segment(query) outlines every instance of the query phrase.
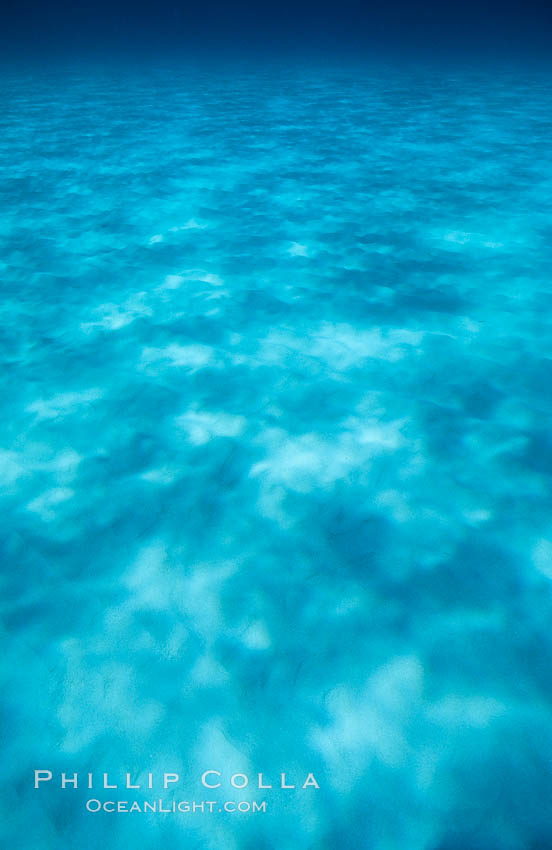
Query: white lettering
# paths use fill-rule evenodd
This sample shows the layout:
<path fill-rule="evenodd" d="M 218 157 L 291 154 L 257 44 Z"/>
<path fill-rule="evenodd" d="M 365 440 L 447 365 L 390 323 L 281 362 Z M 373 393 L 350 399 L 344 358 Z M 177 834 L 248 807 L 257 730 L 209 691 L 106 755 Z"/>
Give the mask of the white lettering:
<path fill-rule="evenodd" d="M 119 786 L 115 785 L 112 785 L 108 783 L 108 774 L 104 772 L 103 777 L 104 781 L 103 785 L 104 789 L 115 789 Z"/>
<path fill-rule="evenodd" d="M 309 773 L 302 787 L 304 789 L 310 786 L 314 787 L 318 789 L 319 785 L 314 776 L 312 773 Z"/>
<path fill-rule="evenodd" d="M 213 775 L 220 777 L 221 773 L 215 770 L 209 770 L 204 772 L 201 778 L 202 786 L 212 789 L 216 788 L 221 787 L 221 783 L 214 784 L 210 784 L 206 781 L 208 776 Z"/>
<path fill-rule="evenodd" d="M 61 788 L 64 789 L 67 784 L 72 784 L 74 788 L 78 788 L 78 774 L 74 773 L 72 778 L 68 778 L 65 773 L 61 773 Z"/>
<path fill-rule="evenodd" d="M 37 789 L 40 782 L 50 781 L 52 778 L 52 772 L 48 770 L 34 770 L 34 788 Z"/>
<path fill-rule="evenodd" d="M 248 784 L 248 777 L 244 774 L 237 773 L 239 774 L 234 774 L 231 778 L 231 782 L 232 786 L 238 789 L 245 788 Z M 244 780 L 241 784 L 236 781 L 238 779 Z"/>
<path fill-rule="evenodd" d="M 167 789 L 169 783 L 173 783 L 178 782 L 179 778 L 179 775 L 175 773 L 165 773 L 164 776 L 164 786 L 163 784 L 164 789 Z"/>

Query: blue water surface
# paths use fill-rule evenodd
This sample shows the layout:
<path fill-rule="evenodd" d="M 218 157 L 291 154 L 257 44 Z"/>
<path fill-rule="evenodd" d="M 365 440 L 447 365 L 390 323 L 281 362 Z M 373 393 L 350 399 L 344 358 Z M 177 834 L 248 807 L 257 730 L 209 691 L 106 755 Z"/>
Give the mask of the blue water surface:
<path fill-rule="evenodd" d="M 0 474 L 2 485 L 2 724 L 3 846 L 28 849 L 177 850 L 542 850 L 552 847 L 552 281 L 552 116 L 549 74 L 542 69 L 372 65 L 196 65 L 6 69 L 2 79 L 0 225 L 2 400 Z M 265 813 L 91 814 L 84 805 L 91 795 L 103 799 L 267 800 Z M 182 783 L 162 793 L 59 789 L 61 771 L 123 776 L 127 769 L 138 782 L 176 770 Z M 258 772 L 278 785 L 281 771 L 300 785 L 311 771 L 321 788 L 261 791 L 252 786 Z M 220 796 L 202 790 L 198 779 L 207 768 L 224 772 Z M 227 784 L 233 771 L 248 774 L 251 786 L 239 793 Z M 36 768 L 52 770 L 53 782 L 32 788 Z"/>

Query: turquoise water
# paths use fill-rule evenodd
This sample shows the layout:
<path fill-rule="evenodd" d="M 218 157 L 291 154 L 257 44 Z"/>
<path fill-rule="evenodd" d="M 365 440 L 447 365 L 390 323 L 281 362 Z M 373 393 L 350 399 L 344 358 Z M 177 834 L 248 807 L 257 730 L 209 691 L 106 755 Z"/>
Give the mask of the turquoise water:
<path fill-rule="evenodd" d="M 304 66 L 244 67 L 7 70 L 3 75 L 1 126 L 2 417 L 0 463 L 2 485 L 3 783 L 6 806 L 0 828 L 6 848 L 171 848 L 313 850 L 541 850 L 551 847 L 552 492 L 551 267 L 552 128 L 549 75 L 543 70 Z M 178 771 L 181 784 L 164 792 L 93 791 L 98 800 L 267 800 L 266 813 L 112 814 L 85 811 L 91 791 L 58 787 L 61 771 L 135 778 Z M 321 788 L 236 792 L 227 782 L 235 771 L 277 782 L 282 771 L 299 785 L 311 771 Z M 220 795 L 201 789 L 199 777 L 208 768 L 224 772 Z M 53 780 L 33 789 L 34 769 L 51 769 Z"/>

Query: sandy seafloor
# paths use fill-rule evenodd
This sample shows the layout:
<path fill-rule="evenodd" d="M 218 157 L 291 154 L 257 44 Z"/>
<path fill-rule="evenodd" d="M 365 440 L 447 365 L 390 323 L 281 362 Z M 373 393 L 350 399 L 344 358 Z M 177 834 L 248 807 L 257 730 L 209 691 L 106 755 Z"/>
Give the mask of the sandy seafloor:
<path fill-rule="evenodd" d="M 315 66 L 10 69 L 3 72 L 0 123 L 2 420 L 0 453 L 2 546 L 2 846 L 23 850 L 158 850 L 336 850 L 546 850 L 552 846 L 552 281 L 552 112 L 548 71 L 525 68 L 336 67 Z M 84 807 L 88 791 L 31 786 L 33 768 L 73 771 L 181 772 L 182 784 L 163 799 L 267 799 L 266 814 L 89 814 Z M 202 794 L 197 777 L 207 768 L 298 778 L 313 770 L 320 790 Z M 161 796 L 135 791 L 138 800 Z"/>

